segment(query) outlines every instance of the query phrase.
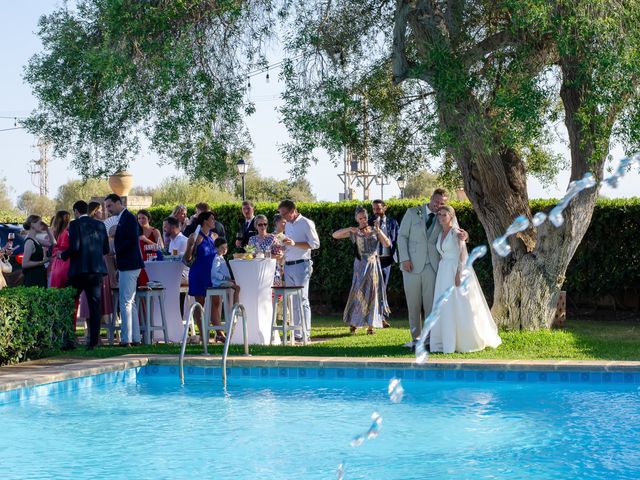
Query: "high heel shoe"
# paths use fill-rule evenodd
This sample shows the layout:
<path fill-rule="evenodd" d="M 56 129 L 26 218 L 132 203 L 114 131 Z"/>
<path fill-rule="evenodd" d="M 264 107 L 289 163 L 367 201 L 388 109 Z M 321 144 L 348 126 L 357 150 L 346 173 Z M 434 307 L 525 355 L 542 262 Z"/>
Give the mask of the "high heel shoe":
<path fill-rule="evenodd" d="M 225 343 L 226 339 L 226 336 L 221 332 L 220 332 L 216 334 L 215 338 L 215 342 L 218 343 Z"/>
<path fill-rule="evenodd" d="M 367 335 L 371 335 L 375 334 L 375 331 L 373 327 L 369 327 L 367 330 Z"/>
<path fill-rule="evenodd" d="M 357 329 L 358 328 L 354 326 L 350 326 L 350 334 L 355 334 Z"/>

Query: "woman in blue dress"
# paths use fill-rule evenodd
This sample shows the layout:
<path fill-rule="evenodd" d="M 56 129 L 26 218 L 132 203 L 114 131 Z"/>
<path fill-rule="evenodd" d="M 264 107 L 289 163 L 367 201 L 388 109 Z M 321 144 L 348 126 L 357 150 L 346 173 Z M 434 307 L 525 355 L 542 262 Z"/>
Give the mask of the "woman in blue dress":
<path fill-rule="evenodd" d="M 204 307 L 206 292 L 211 286 L 211 271 L 213 262 L 217 252 L 214 242 L 218 235 L 214 232 L 215 224 L 215 216 L 213 212 L 207 211 L 199 214 L 196 220 L 197 230 L 189 236 L 184 257 L 187 262 L 193 261 L 189 271 L 189 287 L 188 294 Z M 215 326 L 220 324 L 220 297 L 213 297 L 211 317 Z M 198 313 L 195 320 L 202 335 L 202 320 Z M 224 341 L 224 334 L 218 330 L 215 341 Z"/>

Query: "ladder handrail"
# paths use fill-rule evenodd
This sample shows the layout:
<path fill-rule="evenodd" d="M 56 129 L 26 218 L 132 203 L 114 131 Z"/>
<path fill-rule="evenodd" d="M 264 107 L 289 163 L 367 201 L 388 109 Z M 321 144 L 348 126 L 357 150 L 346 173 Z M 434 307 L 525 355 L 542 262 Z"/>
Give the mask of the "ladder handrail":
<path fill-rule="evenodd" d="M 190 325 L 194 325 L 194 314 L 196 309 L 199 308 L 201 312 L 201 318 L 205 317 L 204 316 L 204 310 L 201 304 L 196 301 L 190 308 L 188 317 L 185 323 L 184 331 L 182 340 L 181 345 L 181 350 L 179 360 L 179 369 L 181 384 L 184 384 L 184 359 L 186 348 L 188 333 Z"/>
<path fill-rule="evenodd" d="M 224 345 L 222 359 L 222 373 L 223 387 L 226 388 L 226 365 L 228 354 L 229 345 L 231 340 L 237 319 L 238 314 L 241 316 L 243 329 L 244 353 L 245 356 L 249 356 L 249 350 L 246 320 L 246 311 L 244 306 L 238 303 L 233 306 L 230 317 L 230 324 L 227 330 L 227 334 Z"/>
<path fill-rule="evenodd" d="M 242 304 L 235 304 L 232 309 L 229 320 L 225 323 L 229 324 L 226 329 L 226 337 L 223 349 L 222 360 L 222 375 L 223 385 L 226 389 L 226 366 L 230 341 L 239 315 L 242 319 L 244 351 L 244 356 L 250 356 L 249 351 L 249 346 L 247 333 L 246 310 Z M 189 329 L 191 325 L 194 325 L 194 316 L 196 308 L 200 310 L 201 318 L 204 318 L 204 308 L 197 302 L 191 306 L 187 320 L 185 323 L 179 360 L 179 373 L 181 382 L 184 386 L 184 358 L 186 350 Z M 203 339 L 203 341 L 208 341 L 208 339 Z"/>

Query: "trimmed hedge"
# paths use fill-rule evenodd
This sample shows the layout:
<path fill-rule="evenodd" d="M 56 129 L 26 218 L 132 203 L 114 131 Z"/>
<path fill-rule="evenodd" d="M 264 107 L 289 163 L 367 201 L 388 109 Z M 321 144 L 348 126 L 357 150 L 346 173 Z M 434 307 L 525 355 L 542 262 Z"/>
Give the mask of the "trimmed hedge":
<path fill-rule="evenodd" d="M 640 198 L 612 200 L 599 200 L 594 211 L 592 222 L 568 269 L 564 287 L 573 299 L 587 299 L 594 301 L 608 295 L 619 298 L 626 293 L 637 295 L 640 284 L 640 250 L 635 247 L 640 237 Z M 314 307 L 338 312 L 343 308 L 351 285 L 353 257 L 353 247 L 348 240 L 332 240 L 331 233 L 338 228 L 354 225 L 354 209 L 360 202 L 332 202 L 302 203 L 297 206 L 301 213 L 315 222 L 321 243 L 321 248 L 313 253 L 314 269 L 310 290 Z M 486 235 L 469 202 L 450 202 L 456 210 L 460 225 L 468 231 L 470 236 L 469 250 L 478 245 L 487 243 Z M 234 240 L 241 218 L 240 204 L 226 203 L 213 206 L 217 219 L 224 224 L 230 241 Z M 392 308 L 402 309 L 406 308 L 400 271 L 394 265 L 389 287 L 389 300 Z M 476 263 L 476 273 L 488 298 L 492 298 L 493 284 L 491 260 L 488 255 Z M 419 200 L 388 201 L 388 215 L 400 221 L 407 208 L 421 205 Z M 154 225 L 161 229 L 162 219 L 171 214 L 173 206 L 159 206 L 150 208 Z M 257 203 L 255 211 L 266 215 L 271 220 L 276 211 L 277 203 Z M 533 213 L 554 206 L 557 200 L 535 200 L 530 202 Z"/>
<path fill-rule="evenodd" d="M 75 310 L 75 290 L 70 288 L 60 289 L 46 289 L 35 287 L 15 287 L 0 290 L 0 365 L 16 363 L 44 356 L 67 345 L 74 338 L 73 323 L 73 317 Z"/>

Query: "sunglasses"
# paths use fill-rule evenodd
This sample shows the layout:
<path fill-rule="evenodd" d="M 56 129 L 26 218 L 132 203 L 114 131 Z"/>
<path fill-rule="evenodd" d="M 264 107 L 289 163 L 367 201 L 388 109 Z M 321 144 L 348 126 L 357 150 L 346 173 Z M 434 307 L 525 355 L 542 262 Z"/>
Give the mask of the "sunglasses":
<path fill-rule="evenodd" d="M 263 226 L 266 227 L 269 225 L 266 223 L 257 223 L 256 225 L 259 227 Z"/>

